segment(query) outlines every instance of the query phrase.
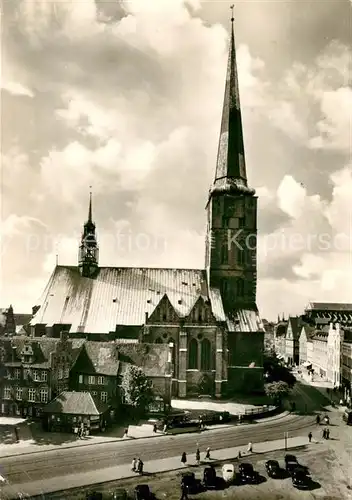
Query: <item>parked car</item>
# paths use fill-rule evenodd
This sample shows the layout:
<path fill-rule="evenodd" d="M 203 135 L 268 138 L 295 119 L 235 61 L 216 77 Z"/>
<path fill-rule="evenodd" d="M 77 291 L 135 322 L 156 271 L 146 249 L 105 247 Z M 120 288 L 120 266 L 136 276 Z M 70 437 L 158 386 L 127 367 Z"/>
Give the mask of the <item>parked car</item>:
<path fill-rule="evenodd" d="M 187 490 L 189 494 L 196 494 L 200 491 L 201 487 L 200 481 L 196 479 L 195 474 L 192 472 L 184 472 L 186 473 L 182 473 L 181 480 L 181 486 L 184 485 L 187 487 Z"/>
<path fill-rule="evenodd" d="M 103 500 L 103 496 L 101 492 L 98 492 L 95 491 L 87 493 L 86 498 L 86 500 Z"/>
<path fill-rule="evenodd" d="M 352 410 L 350 409 L 346 409 L 343 414 L 343 421 L 346 422 L 347 425 L 351 425 L 352 423 Z"/>
<path fill-rule="evenodd" d="M 235 471 L 234 465 L 232 464 L 224 464 L 222 468 L 222 476 L 224 480 L 227 484 L 234 482 L 236 476 Z"/>
<path fill-rule="evenodd" d="M 128 496 L 127 490 L 123 488 L 118 488 L 120 489 L 116 489 L 112 494 L 112 500 L 127 500 Z"/>
<path fill-rule="evenodd" d="M 137 485 L 134 489 L 134 500 L 150 500 L 152 497 L 151 492 L 148 485 L 146 484 L 140 484 L 142 485 Z"/>
<path fill-rule="evenodd" d="M 212 466 L 208 466 L 204 468 L 203 475 L 203 480 L 202 482 L 205 488 L 210 489 L 216 489 L 217 483 L 216 471 L 214 467 Z"/>
<path fill-rule="evenodd" d="M 265 464 L 265 466 L 268 476 L 272 478 L 278 478 L 282 476 L 282 471 L 280 467 L 279 462 L 275 460 L 268 460 Z"/>
<path fill-rule="evenodd" d="M 206 424 L 211 424 L 226 423 L 230 421 L 231 420 L 231 416 L 229 412 L 222 412 L 208 411 L 199 415 L 199 417 L 205 425 Z"/>
<path fill-rule="evenodd" d="M 245 463 L 241 463 L 239 466 L 239 473 L 241 481 L 241 482 L 246 483 L 254 484 L 258 482 L 258 474 L 254 469 L 252 465 L 253 464 Z"/>
<path fill-rule="evenodd" d="M 304 470 L 305 469 L 298 468 L 292 472 L 292 483 L 295 488 L 300 489 L 309 489 L 311 481 L 310 477 L 307 474 Z"/>
<path fill-rule="evenodd" d="M 287 472 L 288 472 L 291 476 L 293 472 L 299 465 L 296 456 L 290 454 L 286 454 L 284 459 L 285 463 L 285 467 Z"/>

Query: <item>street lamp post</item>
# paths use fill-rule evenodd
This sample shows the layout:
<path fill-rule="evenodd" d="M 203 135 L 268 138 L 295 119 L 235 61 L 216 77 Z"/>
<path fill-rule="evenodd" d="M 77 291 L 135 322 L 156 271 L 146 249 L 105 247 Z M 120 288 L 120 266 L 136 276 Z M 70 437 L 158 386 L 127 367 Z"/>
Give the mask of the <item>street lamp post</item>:
<path fill-rule="evenodd" d="M 285 451 L 287 451 L 287 446 L 288 436 L 288 432 L 285 432 L 284 435 Z"/>

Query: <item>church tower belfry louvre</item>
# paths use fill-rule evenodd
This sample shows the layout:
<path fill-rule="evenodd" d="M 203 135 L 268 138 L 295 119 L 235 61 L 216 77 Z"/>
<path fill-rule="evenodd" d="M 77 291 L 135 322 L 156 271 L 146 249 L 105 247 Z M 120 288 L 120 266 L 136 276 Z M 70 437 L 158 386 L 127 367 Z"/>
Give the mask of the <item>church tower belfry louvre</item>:
<path fill-rule="evenodd" d="M 256 268 L 257 198 L 247 182 L 233 22 L 232 17 L 229 54 L 219 142 L 214 181 L 210 189 L 206 207 L 207 219 L 207 231 L 204 269 L 100 267 L 98 261 L 98 246 L 92 212 L 92 199 L 90 194 L 88 220 L 84 225 L 77 266 L 56 265 L 30 323 L 32 336 L 58 337 L 63 330 L 71 337 L 110 342 L 119 339 L 128 342 L 169 344 L 171 350 L 172 380 L 172 393 L 174 397 L 187 397 L 203 393 L 220 397 L 240 392 L 263 392 L 263 365 L 264 331 L 256 305 Z"/>

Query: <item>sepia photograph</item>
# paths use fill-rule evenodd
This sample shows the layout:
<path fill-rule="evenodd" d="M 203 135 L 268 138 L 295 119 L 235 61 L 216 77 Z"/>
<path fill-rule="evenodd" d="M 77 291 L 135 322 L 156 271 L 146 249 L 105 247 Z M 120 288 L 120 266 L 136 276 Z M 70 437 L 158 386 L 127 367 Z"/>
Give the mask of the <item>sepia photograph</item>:
<path fill-rule="evenodd" d="M 231 500 L 352 500 L 352 0 L 0 0 L 0 500 Z"/>

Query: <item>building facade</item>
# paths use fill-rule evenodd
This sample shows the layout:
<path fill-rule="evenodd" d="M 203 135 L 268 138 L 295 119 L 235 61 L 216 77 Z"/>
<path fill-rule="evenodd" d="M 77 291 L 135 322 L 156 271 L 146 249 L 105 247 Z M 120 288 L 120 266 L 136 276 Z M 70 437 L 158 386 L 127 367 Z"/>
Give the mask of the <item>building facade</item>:
<path fill-rule="evenodd" d="M 32 336 L 56 337 L 64 329 L 71 337 L 108 342 L 117 339 L 132 339 L 141 343 L 173 344 L 172 392 L 174 396 L 183 397 L 201 393 L 219 397 L 236 392 L 263 392 L 263 362 L 264 330 L 256 304 L 257 266 L 257 200 L 254 189 L 249 187 L 247 179 L 237 72 L 234 30 L 232 21 L 230 46 L 219 143 L 214 181 L 209 192 L 206 209 L 207 217 L 207 234 L 205 248 L 205 265 L 203 269 L 167 269 L 100 267 L 96 227 L 92 217 L 92 201 L 90 197 L 88 219 L 84 226 L 79 251 L 78 266 L 56 266 L 41 299 L 35 308 L 31 326 Z"/>
<path fill-rule="evenodd" d="M 285 337 L 285 346 L 284 359 L 286 364 L 291 366 L 299 363 L 299 339 L 301 323 L 301 319 L 299 317 L 295 317 L 289 316 L 288 321 Z"/>
<path fill-rule="evenodd" d="M 151 382 L 156 403 L 152 405 L 165 408 L 170 407 L 172 362 L 170 347 L 166 345 L 125 343 L 87 341 L 83 339 L 69 339 L 65 333 L 60 339 L 46 338 L 14 337 L 10 339 L 0 339 L 0 415 L 39 417 L 47 404 L 65 391 L 88 392 L 97 400 L 109 405 L 114 416 L 121 403 L 121 383 L 124 367 L 130 364 L 139 366 Z"/>

